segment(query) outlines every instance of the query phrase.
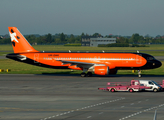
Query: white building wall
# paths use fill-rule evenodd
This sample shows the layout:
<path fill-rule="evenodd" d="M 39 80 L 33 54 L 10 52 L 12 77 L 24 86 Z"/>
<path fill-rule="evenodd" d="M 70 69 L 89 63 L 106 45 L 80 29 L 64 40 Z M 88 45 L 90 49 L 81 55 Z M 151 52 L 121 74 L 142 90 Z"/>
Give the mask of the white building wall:
<path fill-rule="evenodd" d="M 116 43 L 116 38 L 90 38 L 90 46 L 95 47 L 96 47 L 100 44 L 109 44 Z"/>

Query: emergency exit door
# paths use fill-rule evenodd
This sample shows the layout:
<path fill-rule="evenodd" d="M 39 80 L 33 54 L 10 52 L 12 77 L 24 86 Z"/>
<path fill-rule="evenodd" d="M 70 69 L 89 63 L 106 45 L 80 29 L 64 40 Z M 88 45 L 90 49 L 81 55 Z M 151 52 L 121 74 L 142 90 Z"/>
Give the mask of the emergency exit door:
<path fill-rule="evenodd" d="M 34 63 L 39 63 L 39 54 L 37 53 L 35 54 L 34 55 Z"/>

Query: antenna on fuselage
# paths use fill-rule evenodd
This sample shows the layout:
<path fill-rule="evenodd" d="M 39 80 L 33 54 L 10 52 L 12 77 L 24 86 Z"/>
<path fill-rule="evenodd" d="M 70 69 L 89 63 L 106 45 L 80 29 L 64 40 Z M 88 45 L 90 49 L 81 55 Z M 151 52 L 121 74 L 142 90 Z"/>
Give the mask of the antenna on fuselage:
<path fill-rule="evenodd" d="M 138 53 L 139 53 L 138 49 L 137 52 Z"/>
<path fill-rule="evenodd" d="M 71 52 L 69 49 L 69 54 Z"/>
<path fill-rule="evenodd" d="M 103 54 L 105 51 L 102 50 Z"/>

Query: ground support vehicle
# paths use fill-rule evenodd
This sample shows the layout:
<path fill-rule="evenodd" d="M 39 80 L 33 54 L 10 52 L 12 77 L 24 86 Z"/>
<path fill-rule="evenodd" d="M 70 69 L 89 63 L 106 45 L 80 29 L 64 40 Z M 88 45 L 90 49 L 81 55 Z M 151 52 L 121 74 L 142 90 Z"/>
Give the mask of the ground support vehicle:
<path fill-rule="evenodd" d="M 150 87 L 147 87 L 142 84 L 140 84 L 139 80 L 131 80 L 131 83 L 127 82 L 109 82 L 107 83 L 107 87 L 105 88 L 97 88 L 100 90 L 105 90 L 113 92 L 118 91 L 127 91 L 131 92 L 138 91 L 143 91 L 148 88 Z"/>

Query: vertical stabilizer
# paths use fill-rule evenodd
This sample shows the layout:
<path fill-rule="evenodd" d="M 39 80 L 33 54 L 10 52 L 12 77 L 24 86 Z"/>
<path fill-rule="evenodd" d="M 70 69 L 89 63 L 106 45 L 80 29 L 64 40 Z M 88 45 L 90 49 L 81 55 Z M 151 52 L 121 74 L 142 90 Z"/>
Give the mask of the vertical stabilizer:
<path fill-rule="evenodd" d="M 18 53 L 31 52 L 40 52 L 36 50 L 35 50 L 25 38 L 16 27 L 8 27 L 9 31 L 9 33 L 11 40 L 14 52 L 14 53 Z"/>

